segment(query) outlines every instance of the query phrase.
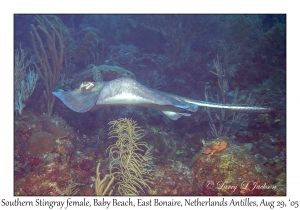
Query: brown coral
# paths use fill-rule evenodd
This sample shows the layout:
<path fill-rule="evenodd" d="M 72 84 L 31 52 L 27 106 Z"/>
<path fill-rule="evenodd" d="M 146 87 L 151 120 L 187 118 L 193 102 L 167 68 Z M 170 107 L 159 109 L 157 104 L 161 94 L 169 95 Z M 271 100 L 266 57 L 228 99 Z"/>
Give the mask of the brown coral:
<path fill-rule="evenodd" d="M 48 152 L 52 151 L 55 146 L 55 138 L 52 134 L 45 132 L 38 132 L 34 134 L 31 137 L 27 146 L 27 151 L 30 155 L 35 157 L 39 157 L 43 155 Z"/>
<path fill-rule="evenodd" d="M 46 115 L 43 115 L 38 119 L 37 124 L 41 129 L 43 131 L 51 133 L 55 138 L 59 138 L 61 139 L 67 137 L 69 134 L 66 128 L 64 127 L 67 127 L 64 122 L 61 118 L 52 118 Z"/>
<path fill-rule="evenodd" d="M 227 142 L 224 140 L 215 140 L 217 141 L 213 141 L 212 144 L 209 145 L 205 147 L 205 152 L 204 152 L 205 154 L 214 155 L 212 154 L 217 153 L 223 150 L 227 147 Z"/>

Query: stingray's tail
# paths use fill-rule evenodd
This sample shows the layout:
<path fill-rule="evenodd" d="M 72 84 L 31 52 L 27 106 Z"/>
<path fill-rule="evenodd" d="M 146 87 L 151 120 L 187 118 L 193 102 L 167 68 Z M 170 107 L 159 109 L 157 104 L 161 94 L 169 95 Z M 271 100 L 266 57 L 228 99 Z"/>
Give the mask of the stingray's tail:
<path fill-rule="evenodd" d="M 186 102 L 197 105 L 198 106 L 214 108 L 218 108 L 229 109 L 237 112 L 252 113 L 267 113 L 276 111 L 277 109 L 272 107 L 258 106 L 241 105 L 225 104 L 214 103 L 205 101 L 190 100 L 186 101 Z"/>

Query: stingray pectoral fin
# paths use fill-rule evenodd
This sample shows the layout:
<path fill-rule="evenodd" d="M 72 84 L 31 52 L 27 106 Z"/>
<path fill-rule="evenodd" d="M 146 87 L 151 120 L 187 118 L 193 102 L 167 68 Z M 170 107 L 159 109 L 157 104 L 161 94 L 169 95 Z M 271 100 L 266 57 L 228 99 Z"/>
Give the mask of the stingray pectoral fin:
<path fill-rule="evenodd" d="M 100 83 L 94 83 L 88 82 L 90 83 L 84 82 L 86 83 L 82 83 L 80 87 L 72 91 L 64 92 L 52 92 L 52 94 L 59 98 L 67 107 L 76 112 L 80 112 L 81 113 L 86 112 L 93 108 L 98 98 L 100 92 L 104 84 Z"/>
<path fill-rule="evenodd" d="M 191 106 L 178 106 L 175 104 L 174 103 L 174 107 L 182 109 L 178 112 L 169 110 L 161 110 L 163 113 L 171 119 L 174 120 L 176 120 L 183 116 L 189 117 L 190 116 L 192 115 L 189 113 L 181 112 L 187 110 L 187 111 L 196 112 L 198 108 L 198 106 L 191 104 L 189 105 Z"/>
<path fill-rule="evenodd" d="M 187 113 L 182 113 L 170 111 L 162 111 L 165 115 L 169 117 L 170 119 L 175 120 L 179 119 L 181 116 L 191 116 L 191 114 Z"/>
<path fill-rule="evenodd" d="M 97 95 L 95 94 L 83 94 L 75 93 L 72 91 L 68 92 L 53 92 L 53 96 L 54 95 L 60 99 L 67 107 L 76 112 L 80 112 L 81 113 L 89 111 L 95 104 L 97 99 Z"/>

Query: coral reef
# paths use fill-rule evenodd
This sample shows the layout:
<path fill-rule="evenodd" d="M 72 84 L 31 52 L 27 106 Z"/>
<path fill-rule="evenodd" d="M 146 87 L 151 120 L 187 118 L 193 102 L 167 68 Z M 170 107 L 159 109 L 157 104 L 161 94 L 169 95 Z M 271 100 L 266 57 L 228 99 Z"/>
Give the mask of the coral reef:
<path fill-rule="evenodd" d="M 154 184 L 152 189 L 147 191 L 149 195 L 179 195 L 183 196 L 190 195 L 195 195 L 195 191 L 193 188 L 193 174 L 191 168 L 179 161 L 172 161 L 167 164 L 158 166 L 154 169 L 156 170 L 152 172 L 154 178 L 153 179 Z"/>
<path fill-rule="evenodd" d="M 247 196 L 252 195 L 281 195 L 285 193 L 276 183 L 274 176 L 277 173 L 271 169 L 266 168 L 262 163 L 252 157 L 249 150 L 247 147 L 230 144 L 225 150 L 221 148 L 219 143 L 216 147 L 222 149 L 212 155 L 209 153 L 200 153 L 194 157 L 193 165 L 194 173 L 194 185 L 201 195 L 243 195 Z"/>

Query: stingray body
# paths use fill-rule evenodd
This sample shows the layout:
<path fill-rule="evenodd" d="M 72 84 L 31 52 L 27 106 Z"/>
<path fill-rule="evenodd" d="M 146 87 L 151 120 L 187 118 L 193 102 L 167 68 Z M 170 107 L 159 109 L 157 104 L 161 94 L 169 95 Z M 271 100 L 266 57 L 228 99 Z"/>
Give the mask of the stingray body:
<path fill-rule="evenodd" d="M 66 92 L 52 92 L 57 97 L 68 107 L 74 111 L 82 113 L 87 111 L 105 106 L 122 105 L 128 105 L 150 107 L 162 111 L 167 116 L 173 120 L 176 120 L 182 116 L 190 116 L 192 112 L 196 112 L 199 106 L 217 108 L 221 108 L 230 109 L 235 111 L 252 112 L 269 112 L 274 110 L 268 107 L 256 107 L 239 105 L 221 104 L 213 103 L 191 99 L 147 88 L 131 78 L 123 77 L 107 82 L 85 82 L 81 84 L 79 88 Z"/>

